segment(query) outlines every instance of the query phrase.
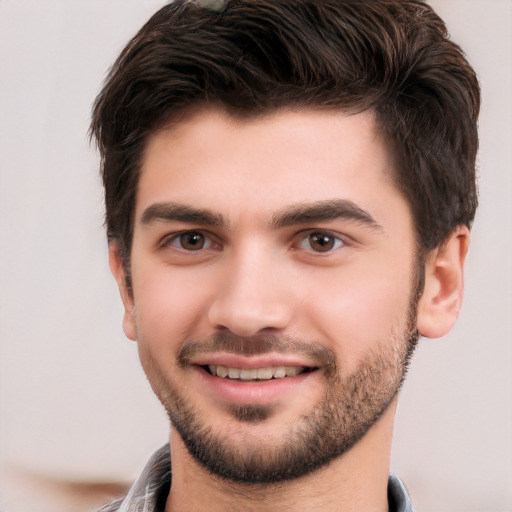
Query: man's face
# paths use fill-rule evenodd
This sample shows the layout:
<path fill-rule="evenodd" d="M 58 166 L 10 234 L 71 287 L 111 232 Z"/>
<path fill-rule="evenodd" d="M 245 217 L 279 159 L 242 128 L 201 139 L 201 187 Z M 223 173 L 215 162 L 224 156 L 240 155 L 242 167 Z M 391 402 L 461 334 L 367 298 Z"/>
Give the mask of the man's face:
<path fill-rule="evenodd" d="M 314 470 L 347 451 L 371 428 L 395 397 L 416 338 L 417 269 L 412 216 L 406 201 L 393 184 L 391 160 L 370 114 L 352 115 L 321 111 L 285 112 L 254 120 L 238 121 L 217 110 L 202 110 L 170 130 L 156 133 L 148 140 L 137 194 L 131 264 L 134 296 L 124 293 L 126 311 L 124 325 L 127 336 L 138 340 L 140 356 L 145 373 L 190 452 L 213 472 L 234 481 L 267 482 L 293 478 Z"/>

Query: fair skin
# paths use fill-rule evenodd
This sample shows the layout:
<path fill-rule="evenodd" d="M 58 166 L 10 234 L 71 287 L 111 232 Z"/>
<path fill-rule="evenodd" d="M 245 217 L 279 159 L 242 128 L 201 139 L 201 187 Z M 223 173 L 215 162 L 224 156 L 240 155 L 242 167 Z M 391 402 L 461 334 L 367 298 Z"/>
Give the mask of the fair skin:
<path fill-rule="evenodd" d="M 388 510 L 386 490 L 396 396 L 409 341 L 416 327 L 426 337 L 441 337 L 451 329 L 460 309 L 463 288 L 462 269 L 469 242 L 468 228 L 457 227 L 440 248 L 429 253 L 425 266 L 425 289 L 415 309 L 417 273 L 413 223 L 408 203 L 393 183 L 391 160 L 370 113 L 349 116 L 339 112 L 311 110 L 279 112 L 266 117 L 242 121 L 217 110 L 200 109 L 177 126 L 151 135 L 145 152 L 137 195 L 130 267 L 134 288 L 127 290 L 118 244 L 110 245 L 110 266 L 118 283 L 125 308 L 123 326 L 127 337 L 138 341 L 141 362 L 154 389 L 175 423 L 170 435 L 173 481 L 165 510 L 213 511 L 222 510 L 331 510 L 383 512 Z M 346 450 L 301 475 L 285 476 L 278 483 L 260 479 L 269 460 L 284 458 L 303 447 L 296 432 L 317 424 L 320 434 L 306 438 L 315 441 L 329 430 L 321 419 L 327 415 L 329 428 L 340 418 L 336 438 L 347 439 Z M 209 458 L 212 465 L 225 455 L 215 470 L 192 455 L 180 432 L 187 426 L 202 439 L 205 434 L 220 450 Z M 217 472 L 232 463 L 237 469 L 222 476 Z M 363 422 L 366 426 L 355 439 L 350 436 Z M 287 472 L 276 460 L 274 470 Z"/>

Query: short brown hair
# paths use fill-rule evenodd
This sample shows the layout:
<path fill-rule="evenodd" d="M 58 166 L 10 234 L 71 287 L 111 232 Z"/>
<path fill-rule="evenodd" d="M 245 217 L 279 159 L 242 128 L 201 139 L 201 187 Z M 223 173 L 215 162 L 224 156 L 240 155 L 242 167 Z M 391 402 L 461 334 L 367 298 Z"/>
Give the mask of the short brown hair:
<path fill-rule="evenodd" d="M 98 142 L 105 193 L 107 231 L 109 239 L 118 241 L 128 257 L 132 240 L 136 191 L 144 147 L 149 134 L 179 119 L 192 107 L 202 103 L 221 106 L 234 116 L 251 117 L 289 107 L 327 108 L 351 113 L 372 110 L 397 163 L 395 181 L 409 202 L 415 222 L 419 248 L 427 250 L 437 247 L 457 225 L 471 225 L 477 205 L 475 162 L 478 143 L 477 124 L 480 102 L 480 92 L 476 76 L 460 48 L 449 39 L 445 24 L 422 0 L 230 0 L 222 12 L 202 8 L 194 1 L 176 0 L 158 11 L 128 44 L 114 64 L 94 105 L 91 132 Z"/>

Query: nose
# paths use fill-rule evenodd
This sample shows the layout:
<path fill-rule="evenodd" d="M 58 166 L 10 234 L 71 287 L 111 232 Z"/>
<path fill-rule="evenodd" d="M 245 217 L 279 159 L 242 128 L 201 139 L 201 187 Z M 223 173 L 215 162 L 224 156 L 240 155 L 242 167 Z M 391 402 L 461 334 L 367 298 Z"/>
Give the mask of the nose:
<path fill-rule="evenodd" d="M 217 330 L 228 330 L 241 337 L 249 337 L 265 331 L 283 331 L 291 321 L 294 309 L 292 296 L 289 292 L 290 288 L 287 282 L 286 261 L 278 255 L 266 254 L 264 250 L 249 249 L 241 252 L 225 263 L 220 275 L 215 297 L 212 302 L 209 311 L 209 320 L 212 327 Z"/>

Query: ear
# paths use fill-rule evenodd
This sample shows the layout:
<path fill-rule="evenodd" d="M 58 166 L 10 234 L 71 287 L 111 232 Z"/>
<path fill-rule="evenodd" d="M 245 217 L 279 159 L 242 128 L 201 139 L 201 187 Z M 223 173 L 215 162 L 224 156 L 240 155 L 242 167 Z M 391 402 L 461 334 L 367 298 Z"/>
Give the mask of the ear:
<path fill-rule="evenodd" d="M 109 244 L 109 266 L 112 273 L 117 282 L 122 302 L 124 306 L 123 329 L 127 337 L 135 342 L 137 338 L 136 331 L 136 327 L 134 318 L 135 308 L 133 299 L 133 295 L 127 284 L 126 276 L 121 248 L 117 242 L 111 241 Z"/>
<path fill-rule="evenodd" d="M 445 335 L 452 329 L 458 317 L 461 307 L 464 287 L 463 272 L 464 264 L 469 246 L 470 238 L 469 229 L 465 226 L 458 226 L 439 247 L 431 252 L 425 264 L 425 283 L 423 292 L 418 305 L 418 315 L 417 322 L 419 334 L 428 338 L 437 338 Z"/>

